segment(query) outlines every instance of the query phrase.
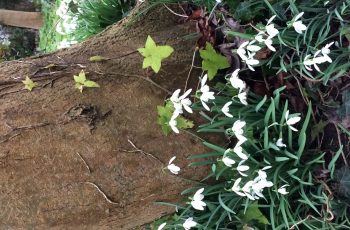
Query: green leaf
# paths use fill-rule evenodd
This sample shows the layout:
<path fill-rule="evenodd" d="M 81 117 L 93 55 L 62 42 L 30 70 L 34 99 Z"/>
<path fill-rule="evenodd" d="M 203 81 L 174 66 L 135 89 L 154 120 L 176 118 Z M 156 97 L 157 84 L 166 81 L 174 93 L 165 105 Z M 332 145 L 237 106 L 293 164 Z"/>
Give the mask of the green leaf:
<path fill-rule="evenodd" d="M 75 83 L 75 88 L 79 89 L 82 94 L 82 92 L 84 87 L 91 88 L 101 87 L 95 82 L 90 80 L 88 80 L 87 81 L 86 76 L 84 71 L 82 69 L 78 76 L 74 75 L 73 77 L 76 84 Z"/>
<path fill-rule="evenodd" d="M 230 65 L 226 57 L 222 56 L 222 55 L 217 53 L 211 44 L 207 42 L 206 44 L 206 48 L 199 51 L 202 59 L 202 69 L 207 71 L 208 73 L 208 79 L 211 80 L 214 78 L 217 73 L 219 69 L 224 69 L 230 67 Z"/>
<path fill-rule="evenodd" d="M 25 86 L 24 88 L 28 90 L 28 91 L 32 91 L 33 88 L 37 87 L 38 84 L 34 82 L 27 76 L 26 75 L 26 79 L 23 81 L 22 82 Z"/>
<path fill-rule="evenodd" d="M 158 123 L 161 127 L 163 132 L 166 136 L 172 132 L 172 130 L 170 126 L 169 127 L 169 122 L 172 116 L 174 111 L 174 106 L 173 108 L 172 102 L 168 101 L 165 106 L 157 106 L 158 116 Z M 188 129 L 193 127 L 194 125 L 192 121 L 186 119 L 181 116 L 179 116 L 176 118 L 177 124 L 177 128 L 182 129 Z"/>
<path fill-rule="evenodd" d="M 138 50 L 144 58 L 143 64 L 142 68 L 146 68 L 151 67 L 155 73 L 158 73 L 160 69 L 162 60 L 170 56 L 171 54 L 174 50 L 171 46 L 157 46 L 153 39 L 149 36 L 148 35 L 145 46 L 144 48 L 139 48 Z"/>
<path fill-rule="evenodd" d="M 258 202 L 252 203 L 254 204 L 249 205 L 245 213 L 243 215 L 243 210 L 241 211 L 239 215 L 242 216 L 243 221 L 246 223 L 248 223 L 254 220 L 255 220 L 262 224 L 266 225 L 270 224 L 268 220 L 259 209 L 257 203 Z"/>

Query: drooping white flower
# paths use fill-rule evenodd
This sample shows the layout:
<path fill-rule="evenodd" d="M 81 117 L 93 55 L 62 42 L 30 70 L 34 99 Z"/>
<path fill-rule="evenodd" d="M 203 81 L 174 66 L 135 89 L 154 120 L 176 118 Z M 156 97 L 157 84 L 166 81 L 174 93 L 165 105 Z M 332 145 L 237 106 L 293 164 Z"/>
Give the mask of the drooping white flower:
<path fill-rule="evenodd" d="M 232 101 L 229 102 L 228 102 L 222 107 L 221 111 L 228 117 L 232 118 L 233 116 L 233 115 L 229 113 L 229 107 L 232 103 Z"/>
<path fill-rule="evenodd" d="M 285 115 L 286 124 L 287 124 L 290 129 L 294 131 L 298 131 L 297 129 L 292 126 L 293 125 L 297 123 L 301 120 L 301 117 L 297 116 L 290 118 L 289 117 L 289 111 L 288 109 Z"/>
<path fill-rule="evenodd" d="M 247 60 L 249 58 L 246 55 L 247 51 L 246 53 L 246 47 L 249 43 L 249 41 L 247 41 L 243 43 L 238 47 L 237 52 L 237 53 L 243 61 Z"/>
<path fill-rule="evenodd" d="M 170 172 L 174 174 L 178 174 L 180 170 L 180 167 L 176 166 L 173 162 L 176 158 L 176 156 L 175 156 L 171 158 L 169 162 L 167 167 Z"/>
<path fill-rule="evenodd" d="M 244 121 L 238 120 L 234 122 L 232 129 L 233 133 L 237 136 L 238 135 L 243 135 L 243 128 L 246 124 L 246 122 Z"/>
<path fill-rule="evenodd" d="M 286 189 L 287 185 L 288 186 L 290 185 L 286 184 L 282 186 L 277 190 L 278 192 L 279 193 L 283 195 L 285 195 L 289 193 Z"/>
<path fill-rule="evenodd" d="M 165 227 L 166 223 L 165 221 L 163 224 L 162 222 L 161 226 L 160 224 L 157 230 L 161 230 Z"/>
<path fill-rule="evenodd" d="M 240 174 L 245 177 L 249 176 L 243 172 L 250 170 L 249 169 L 251 168 L 249 166 L 245 165 L 242 164 L 246 161 L 244 160 L 242 160 L 238 165 L 238 167 L 236 169 L 239 173 Z"/>
<path fill-rule="evenodd" d="M 232 191 L 236 193 L 238 195 L 244 197 L 246 196 L 245 193 L 241 192 L 242 189 L 239 184 L 240 184 L 240 183 L 242 179 L 243 178 L 238 178 L 234 183 L 233 188 L 232 186 Z"/>
<path fill-rule="evenodd" d="M 235 164 L 235 161 L 232 159 L 226 156 L 225 155 L 222 159 L 223 163 L 228 167 L 232 167 L 233 164 Z"/>
<path fill-rule="evenodd" d="M 193 218 L 191 217 L 187 219 L 186 219 L 184 223 L 183 224 L 184 229 L 187 230 L 188 230 L 196 226 L 197 224 L 194 220 L 193 222 Z"/>
<path fill-rule="evenodd" d="M 254 71 L 256 70 L 252 67 L 259 64 L 259 60 L 255 59 L 251 57 L 252 58 L 250 58 L 246 60 L 245 61 L 245 62 L 250 70 Z"/>
<path fill-rule="evenodd" d="M 321 50 L 321 52 L 324 58 L 325 58 L 327 62 L 332 63 L 332 59 L 329 57 L 330 51 L 330 49 L 329 48 L 335 43 L 333 42 L 326 44 Z"/>
<path fill-rule="evenodd" d="M 247 92 L 242 92 L 237 95 L 240 101 L 243 105 L 248 105 L 247 100 Z"/>
<path fill-rule="evenodd" d="M 173 94 L 170 99 L 170 100 L 173 104 L 176 111 L 180 114 L 184 113 L 183 112 L 183 107 L 187 112 L 192 113 L 192 108 L 191 110 L 190 106 L 192 103 L 189 98 L 187 98 L 190 93 L 191 93 L 192 89 L 187 90 L 183 95 L 179 97 L 179 96 L 181 89 L 177 89 Z"/>
<path fill-rule="evenodd" d="M 254 45 L 255 41 L 256 40 L 254 40 L 250 42 L 247 47 L 247 50 L 254 53 L 260 50 L 261 48 L 260 46 L 256 45 Z"/>
<path fill-rule="evenodd" d="M 177 127 L 177 123 L 176 119 L 179 115 L 178 111 L 175 110 L 169 122 L 169 125 L 173 131 L 174 132 L 178 134 L 179 133 L 179 129 Z"/>
<path fill-rule="evenodd" d="M 302 12 L 298 14 L 292 21 L 293 22 L 292 24 L 294 28 L 297 33 L 301 34 L 308 28 L 303 24 L 302 20 L 297 20 L 299 19 L 303 16 L 304 12 Z"/>
<path fill-rule="evenodd" d="M 270 38 L 266 39 L 264 42 L 265 44 L 268 48 L 268 49 L 274 52 L 276 52 L 276 50 L 272 45 L 273 41 L 272 43 L 272 39 L 268 39 Z"/>
<path fill-rule="evenodd" d="M 206 110 L 210 111 L 210 109 L 206 103 L 207 102 L 210 100 L 214 100 L 215 99 L 214 92 L 211 92 L 210 89 L 208 85 L 206 85 L 207 78 L 207 74 L 205 74 L 202 79 L 201 82 L 201 86 L 200 90 L 202 94 L 200 97 L 201 102 L 203 106 Z"/>
<path fill-rule="evenodd" d="M 286 147 L 286 146 L 283 142 L 282 138 L 279 138 L 276 143 L 276 146 L 281 147 Z"/>
<path fill-rule="evenodd" d="M 246 87 L 246 83 L 238 77 L 238 72 L 239 74 L 240 69 L 236 69 L 232 74 L 229 80 L 233 88 L 239 89 L 239 92 L 243 91 Z"/>
<path fill-rule="evenodd" d="M 239 145 L 237 143 L 233 150 L 235 154 L 236 152 L 237 156 L 243 160 L 247 160 L 248 158 L 248 156 L 244 153 L 243 152 L 243 148 Z"/>
<path fill-rule="evenodd" d="M 194 195 L 192 199 L 191 204 L 194 209 L 203 211 L 205 206 L 206 206 L 206 203 L 202 201 L 204 199 L 204 195 L 202 194 L 204 190 L 204 188 L 202 188 L 198 190 L 197 191 Z"/>
<path fill-rule="evenodd" d="M 274 24 L 270 24 L 265 27 L 266 31 L 269 36 L 270 39 L 276 36 L 277 34 L 278 36 L 279 31 L 276 29 Z"/>

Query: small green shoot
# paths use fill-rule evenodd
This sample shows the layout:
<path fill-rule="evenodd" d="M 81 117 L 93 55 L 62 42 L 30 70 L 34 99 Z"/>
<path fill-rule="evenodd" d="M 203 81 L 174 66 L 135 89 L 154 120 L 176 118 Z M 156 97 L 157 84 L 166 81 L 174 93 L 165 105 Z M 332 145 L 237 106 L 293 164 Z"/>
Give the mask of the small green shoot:
<path fill-rule="evenodd" d="M 79 89 L 82 94 L 82 92 L 84 87 L 91 88 L 101 87 L 95 82 L 87 79 L 86 80 L 86 76 L 84 71 L 82 69 L 78 76 L 74 75 L 73 77 L 76 84 L 75 83 L 75 88 Z"/>
<path fill-rule="evenodd" d="M 166 58 L 170 56 L 174 50 L 171 46 L 157 46 L 153 39 L 149 36 L 148 35 L 145 46 L 144 48 L 139 48 L 138 51 L 145 57 L 143 63 L 143 67 L 141 68 L 146 68 L 151 67 L 155 73 L 158 73 L 161 67 L 161 61 Z"/>
<path fill-rule="evenodd" d="M 26 75 L 26 79 L 23 81 L 22 82 L 25 86 L 24 88 L 28 90 L 28 91 L 32 91 L 32 89 L 38 86 L 38 84 L 34 82 L 27 76 Z"/>

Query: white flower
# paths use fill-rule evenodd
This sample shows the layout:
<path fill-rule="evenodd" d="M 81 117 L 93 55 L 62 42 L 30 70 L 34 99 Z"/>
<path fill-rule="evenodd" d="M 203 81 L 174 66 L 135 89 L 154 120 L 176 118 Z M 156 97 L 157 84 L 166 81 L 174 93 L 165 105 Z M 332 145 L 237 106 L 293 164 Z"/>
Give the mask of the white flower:
<path fill-rule="evenodd" d="M 303 63 L 304 65 L 307 70 L 312 71 L 312 68 L 310 66 L 315 64 L 314 60 L 310 58 L 312 56 L 309 54 L 306 56 L 305 57 Z"/>
<path fill-rule="evenodd" d="M 297 129 L 292 126 L 293 125 L 299 122 L 302 119 L 298 116 L 290 118 L 289 117 L 289 111 L 288 109 L 285 115 L 286 124 L 287 124 L 290 129 L 294 131 L 298 131 Z"/>
<path fill-rule="evenodd" d="M 285 187 L 289 186 L 290 185 L 286 184 L 284 185 L 277 190 L 278 192 L 279 193 L 283 195 L 285 195 L 289 193 L 290 192 L 287 192 Z"/>
<path fill-rule="evenodd" d="M 243 105 L 248 105 L 247 100 L 247 92 L 242 92 L 237 95 L 240 101 Z"/>
<path fill-rule="evenodd" d="M 176 158 L 176 156 L 175 156 L 171 158 L 169 162 L 167 167 L 170 172 L 174 174 L 178 174 L 180 170 L 180 167 L 177 166 L 173 163 L 172 163 Z"/>
<path fill-rule="evenodd" d="M 183 95 L 179 97 L 179 96 L 181 89 L 177 89 L 173 94 L 170 99 L 170 100 L 173 104 L 176 111 L 180 114 L 184 113 L 182 108 L 184 108 L 187 112 L 192 113 L 192 108 L 191 110 L 190 105 L 193 103 L 186 97 L 191 93 L 192 89 L 187 90 Z"/>
<path fill-rule="evenodd" d="M 272 46 L 272 42 L 273 43 L 271 39 L 270 40 L 269 38 L 264 41 L 265 44 L 268 48 L 269 49 L 274 52 L 276 52 L 276 49 Z"/>
<path fill-rule="evenodd" d="M 246 60 L 249 58 L 246 56 L 246 46 L 250 43 L 247 41 L 243 43 L 242 43 L 237 50 L 237 54 L 239 55 L 241 59 L 245 61 Z"/>
<path fill-rule="evenodd" d="M 283 142 L 282 138 L 279 138 L 276 143 L 276 146 L 281 147 L 286 147 L 286 146 Z"/>
<path fill-rule="evenodd" d="M 292 24 L 294 28 L 297 33 L 302 34 L 307 28 L 302 22 L 300 19 L 298 22 L 298 19 L 302 17 L 304 13 L 305 12 L 303 12 L 299 13 L 292 21 L 294 22 Z"/>
<path fill-rule="evenodd" d="M 161 226 L 160 224 L 157 230 L 161 230 L 165 227 L 166 223 L 165 221 L 163 224 L 162 222 Z"/>
<path fill-rule="evenodd" d="M 243 148 L 239 145 L 238 144 L 240 143 L 238 142 L 234 148 L 233 150 L 235 154 L 236 153 L 238 157 L 239 157 L 243 160 L 247 160 L 248 158 L 248 156 L 247 155 L 243 153 Z"/>
<path fill-rule="evenodd" d="M 243 133 L 243 128 L 246 124 L 246 122 L 244 121 L 238 120 L 234 122 L 232 129 L 233 133 L 237 136 L 238 135 L 242 135 Z"/>
<path fill-rule="evenodd" d="M 206 110 L 210 111 L 210 109 L 207 105 L 206 102 L 210 101 L 209 100 L 209 99 L 213 100 L 215 99 L 214 94 L 214 92 L 210 92 L 210 89 L 208 85 L 206 85 L 207 78 L 207 74 L 202 78 L 201 83 L 201 88 L 200 90 L 202 94 L 200 97 L 201 102 L 203 106 Z"/>
<path fill-rule="evenodd" d="M 235 161 L 231 159 L 230 158 L 225 156 L 225 157 L 222 158 L 223 163 L 228 167 L 232 167 L 233 164 L 235 164 Z"/>
<path fill-rule="evenodd" d="M 228 117 L 232 118 L 233 116 L 233 115 L 229 113 L 229 107 L 232 103 L 232 101 L 229 102 L 228 102 L 222 107 L 221 111 Z"/>
<path fill-rule="evenodd" d="M 265 38 L 264 40 L 263 35 L 266 34 L 262 31 L 261 31 L 255 36 L 255 40 L 261 43 L 265 41 Z"/>
<path fill-rule="evenodd" d="M 249 170 L 250 167 L 246 165 L 242 165 L 245 161 L 246 160 L 242 160 L 239 164 L 237 168 L 236 169 L 242 176 L 247 177 L 247 176 L 244 172 Z"/>
<path fill-rule="evenodd" d="M 238 178 L 234 183 L 233 188 L 232 186 L 232 191 L 236 193 L 238 195 L 243 197 L 246 196 L 245 193 L 241 192 L 242 189 L 239 185 L 242 179 L 243 178 Z"/>
<path fill-rule="evenodd" d="M 274 24 L 270 24 L 265 27 L 267 34 L 268 34 L 270 39 L 276 36 L 279 32 L 274 26 Z"/>
<path fill-rule="evenodd" d="M 204 188 L 200 188 L 202 189 L 197 190 L 197 192 L 195 193 L 191 202 L 191 204 L 194 209 L 203 211 L 205 206 L 206 206 L 206 203 L 202 201 L 204 199 L 204 195 L 202 193 L 204 190 Z"/>
<path fill-rule="evenodd" d="M 243 91 L 246 87 L 246 83 L 238 77 L 238 72 L 239 74 L 240 69 L 236 69 L 232 74 L 229 80 L 232 86 L 233 87 L 240 90 L 239 91 L 239 92 Z"/>
<path fill-rule="evenodd" d="M 259 64 L 259 60 L 252 58 L 246 60 L 245 61 L 247 65 L 250 70 L 255 71 L 255 69 L 251 66 L 257 65 Z"/>
<path fill-rule="evenodd" d="M 196 226 L 197 224 L 194 220 L 193 222 L 193 218 L 191 217 L 187 219 L 186 220 L 183 224 L 184 229 L 187 230 L 188 230 Z"/>
<path fill-rule="evenodd" d="M 329 47 L 333 45 L 335 43 L 333 42 L 326 44 L 326 46 L 321 49 L 321 53 L 322 53 L 327 62 L 332 63 L 332 59 L 327 55 L 331 52 L 330 51 Z"/>
<path fill-rule="evenodd" d="M 175 110 L 169 122 L 169 125 L 174 132 L 178 134 L 179 133 L 179 129 L 175 126 L 177 126 L 177 122 L 176 119 L 179 115 L 178 111 Z"/>
<path fill-rule="evenodd" d="M 252 43 L 251 41 L 247 47 L 247 50 L 251 52 L 256 52 L 260 50 L 262 48 L 260 46 L 254 45 L 255 41 L 253 39 Z"/>

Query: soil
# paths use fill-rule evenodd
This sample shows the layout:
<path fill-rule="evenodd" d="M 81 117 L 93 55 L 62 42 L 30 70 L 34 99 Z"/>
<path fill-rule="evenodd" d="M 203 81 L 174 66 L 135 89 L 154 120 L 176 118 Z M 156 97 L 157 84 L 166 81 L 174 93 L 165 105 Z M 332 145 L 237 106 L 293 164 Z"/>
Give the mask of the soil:
<path fill-rule="evenodd" d="M 2 211 L 0 215 L 0 228 L 51 229 L 130 229 L 150 222 L 175 210 L 154 203 L 158 201 L 176 202 L 180 198 L 179 193 L 189 185 L 188 179 L 198 180 L 206 173 L 206 169 L 189 167 L 188 156 L 206 151 L 202 144 L 187 133 L 165 137 L 157 123 L 156 106 L 161 104 L 171 91 L 184 86 L 191 63 L 195 41 L 183 38 L 189 33 L 189 24 L 178 23 L 176 17 L 163 8 L 153 10 L 137 22 L 125 20 L 109 28 L 100 35 L 74 47 L 54 53 L 0 64 L 0 207 Z M 135 51 L 144 45 L 147 35 L 151 35 L 157 43 L 165 43 L 174 47 L 175 53 L 163 64 L 161 72 L 155 75 L 146 70 L 142 70 L 142 56 Z M 101 87 L 97 89 L 87 89 L 81 94 L 74 86 L 73 75 L 79 73 L 81 69 L 85 70 L 88 78 L 97 82 Z M 177 156 L 175 163 L 182 168 L 179 176 L 172 175 L 166 170 L 162 170 L 173 155 Z M 21 81 L 28 75 L 40 85 L 31 92 L 24 90 Z M 100 55 L 111 59 L 100 63 L 89 63 L 88 58 L 95 55 Z M 197 73 L 192 73 L 190 85 L 197 81 Z"/>

